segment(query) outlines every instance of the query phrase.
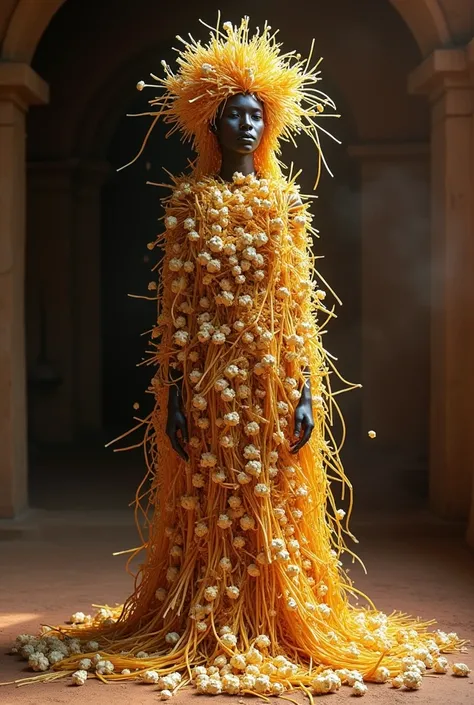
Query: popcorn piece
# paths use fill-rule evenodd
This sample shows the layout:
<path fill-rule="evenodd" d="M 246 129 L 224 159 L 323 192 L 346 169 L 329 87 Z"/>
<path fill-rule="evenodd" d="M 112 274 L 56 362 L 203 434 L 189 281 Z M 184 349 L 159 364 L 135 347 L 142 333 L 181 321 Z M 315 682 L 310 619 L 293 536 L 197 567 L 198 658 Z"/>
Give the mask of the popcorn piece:
<path fill-rule="evenodd" d="M 352 691 L 353 695 L 358 696 L 362 696 L 366 694 L 368 690 L 368 687 L 363 682 L 359 681 L 355 681 L 354 685 L 352 687 Z"/>
<path fill-rule="evenodd" d="M 165 642 L 168 644 L 173 646 L 177 644 L 180 638 L 180 635 L 176 632 L 170 632 L 166 634 L 165 638 Z"/>
<path fill-rule="evenodd" d="M 247 423 L 244 428 L 245 433 L 248 435 L 256 435 L 260 432 L 260 427 L 258 423 L 254 421 Z"/>
<path fill-rule="evenodd" d="M 198 497 L 194 496 L 187 495 L 180 497 L 180 503 L 183 508 L 187 510 L 191 510 L 191 511 L 195 509 L 199 502 Z"/>
<path fill-rule="evenodd" d="M 166 227 L 168 230 L 172 230 L 176 228 L 178 222 L 175 216 L 167 216 L 165 219 L 165 223 Z"/>
<path fill-rule="evenodd" d="M 108 660 L 100 660 L 96 665 L 96 672 L 101 675 L 109 675 L 113 673 L 114 671 L 114 665 Z"/>
<path fill-rule="evenodd" d="M 48 670 L 50 664 L 48 659 L 43 653 L 35 652 L 30 655 L 28 659 L 28 663 L 32 670 L 37 672 L 46 671 Z"/>
<path fill-rule="evenodd" d="M 227 477 L 224 471 L 222 469 L 214 472 L 213 472 L 211 477 L 212 481 L 218 484 L 222 484 L 226 481 Z"/>
<path fill-rule="evenodd" d="M 192 402 L 194 408 L 198 409 L 199 410 L 205 410 L 207 407 L 207 401 L 204 396 L 200 395 L 194 395 Z"/>
<path fill-rule="evenodd" d="M 48 659 L 51 665 L 53 665 L 61 661 L 65 658 L 65 654 L 61 651 L 57 650 L 51 650 L 48 655 Z M 87 662 L 88 660 L 91 664 L 90 659 L 84 659 L 79 663 Z M 81 669 L 88 670 L 84 666 L 80 666 Z"/>
<path fill-rule="evenodd" d="M 250 476 L 243 472 L 242 472 L 237 475 L 237 480 L 239 484 L 244 485 L 250 483 L 251 479 Z"/>
<path fill-rule="evenodd" d="M 185 219 L 183 225 L 184 229 L 189 230 L 193 230 L 196 226 L 196 224 L 194 219 L 189 217 Z"/>
<path fill-rule="evenodd" d="M 256 677 L 255 682 L 255 690 L 260 693 L 264 693 L 270 691 L 270 679 L 268 675 L 263 675 L 263 674 Z"/>
<path fill-rule="evenodd" d="M 315 693 L 318 695 L 337 692 L 341 686 L 341 681 L 334 671 L 328 670 L 315 677 L 311 683 Z"/>
<path fill-rule="evenodd" d="M 261 665 L 263 662 L 263 656 L 256 648 L 252 647 L 247 651 L 246 658 L 248 664 L 253 665 Z"/>
<path fill-rule="evenodd" d="M 207 690 L 210 680 L 210 678 L 206 675 L 202 675 L 197 678 L 196 683 L 197 692 L 201 694 L 205 694 L 208 692 Z"/>
<path fill-rule="evenodd" d="M 408 670 L 403 673 L 403 684 L 407 689 L 411 690 L 415 690 L 419 689 L 422 685 L 422 677 L 421 673 L 417 670 Z"/>
<path fill-rule="evenodd" d="M 458 677 L 466 677 L 470 674 L 471 670 L 466 664 L 458 662 L 459 663 L 454 663 L 451 668 L 454 675 Z"/>
<path fill-rule="evenodd" d="M 198 666 L 193 668 L 191 672 L 191 676 L 193 680 L 197 678 L 199 676 L 208 674 L 207 673 L 207 669 L 203 666 Z"/>
<path fill-rule="evenodd" d="M 232 564 L 229 558 L 224 557 L 219 561 L 219 565 L 222 571 L 227 572 L 231 571 L 232 569 Z"/>
<path fill-rule="evenodd" d="M 84 658 L 79 661 L 78 667 L 79 665 L 79 670 L 89 671 L 92 667 L 92 660 L 89 658 Z M 52 655 L 53 654 L 50 654 L 50 659 Z"/>
<path fill-rule="evenodd" d="M 374 681 L 378 683 L 385 683 L 389 680 L 390 676 L 390 672 L 389 669 L 383 666 L 379 666 L 381 667 L 377 668 L 374 674 Z"/>
<path fill-rule="evenodd" d="M 72 674 L 72 681 L 74 685 L 80 686 L 84 685 L 87 679 L 88 675 L 86 670 L 81 669 L 76 671 Z"/>
<path fill-rule="evenodd" d="M 246 539 L 242 536 L 236 536 L 233 540 L 233 546 L 237 549 L 241 549 L 245 547 Z"/>
<path fill-rule="evenodd" d="M 26 660 L 28 660 L 31 655 L 35 653 L 35 646 L 32 644 L 26 644 L 20 648 L 19 652 L 22 658 Z M 15 649 L 12 649 L 13 654 L 15 651 Z"/>
<path fill-rule="evenodd" d="M 196 488 L 200 488 L 204 487 L 205 483 L 205 478 L 202 474 L 198 473 L 194 473 L 192 477 L 192 485 Z"/>
<path fill-rule="evenodd" d="M 232 648 L 236 646 L 237 642 L 237 638 L 234 634 L 230 633 L 226 633 L 221 636 L 221 640 L 224 645 L 229 648 Z"/>
<path fill-rule="evenodd" d="M 212 453 L 208 452 L 206 452 L 201 455 L 200 464 L 201 467 L 212 467 L 216 466 L 217 462 L 217 456 Z"/>
<path fill-rule="evenodd" d="M 145 671 L 142 675 L 142 681 L 147 684 L 155 684 L 159 682 L 160 677 L 156 670 L 148 670 L 150 671 Z"/>
<path fill-rule="evenodd" d="M 217 524 L 221 529 L 227 529 L 231 527 L 232 525 L 232 521 L 229 516 L 225 514 L 221 514 L 218 519 Z"/>
<path fill-rule="evenodd" d="M 240 419 L 238 412 L 233 411 L 235 412 L 230 412 L 225 414 L 223 418 L 225 423 L 230 426 L 235 426 L 239 423 Z"/>
<path fill-rule="evenodd" d="M 436 658 L 433 663 L 433 668 L 436 673 L 442 674 L 446 674 L 448 671 L 449 666 L 448 661 L 445 657 L 441 656 L 437 658 Z"/>
<path fill-rule="evenodd" d="M 270 488 L 265 484 L 264 483 L 260 483 L 254 486 L 254 494 L 258 497 L 265 497 L 269 496 L 270 492 Z"/>
<path fill-rule="evenodd" d="M 251 475 L 258 478 L 261 473 L 262 469 L 262 463 L 258 460 L 250 460 L 246 463 L 245 468 L 246 472 Z"/>
<path fill-rule="evenodd" d="M 238 365 L 232 364 L 226 367 L 224 371 L 224 375 L 229 379 L 232 379 L 238 375 L 239 371 Z M 235 323 L 234 326 L 235 328 Z"/>
<path fill-rule="evenodd" d="M 195 527 L 194 532 L 197 537 L 201 538 L 207 534 L 209 530 L 207 525 L 206 523 L 201 521 L 197 523 Z"/>
<path fill-rule="evenodd" d="M 349 670 L 346 675 L 346 680 L 348 685 L 352 687 L 353 687 L 356 682 L 363 682 L 363 677 L 361 673 L 359 671 L 355 670 Z"/>
<path fill-rule="evenodd" d="M 230 660 L 230 665 L 237 670 L 242 670 L 242 671 L 246 668 L 247 664 L 246 658 L 245 655 L 241 654 L 237 654 L 233 656 L 232 656 Z"/>
<path fill-rule="evenodd" d="M 217 598 L 218 594 L 218 590 L 217 586 L 210 586 L 205 589 L 204 594 L 205 599 L 209 602 L 213 601 Z"/>
<path fill-rule="evenodd" d="M 240 525 L 241 527 L 244 531 L 251 530 L 255 528 L 255 519 L 246 514 L 240 519 Z"/>
<path fill-rule="evenodd" d="M 98 642 L 94 641 L 88 641 L 85 646 L 85 649 L 86 647 L 88 653 L 94 652 L 98 651 L 99 647 L 99 646 Z"/>
<path fill-rule="evenodd" d="M 277 681 L 270 683 L 270 693 L 273 695 L 282 695 L 285 691 L 284 685 L 281 683 Z"/>
<path fill-rule="evenodd" d="M 230 674 L 225 674 L 222 679 L 222 687 L 224 691 L 229 694 L 236 694 L 240 692 L 240 680 L 238 676 Z"/>
<path fill-rule="evenodd" d="M 271 643 L 271 641 L 269 637 L 265 634 L 262 634 L 257 636 L 255 640 L 255 645 L 259 648 L 266 648 L 270 647 Z"/>

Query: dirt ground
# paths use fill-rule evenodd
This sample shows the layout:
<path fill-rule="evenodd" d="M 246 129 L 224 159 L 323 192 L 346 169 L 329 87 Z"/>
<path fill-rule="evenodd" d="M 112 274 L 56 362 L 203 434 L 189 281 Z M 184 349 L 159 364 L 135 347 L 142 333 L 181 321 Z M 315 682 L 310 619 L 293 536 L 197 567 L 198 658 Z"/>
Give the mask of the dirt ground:
<path fill-rule="evenodd" d="M 23 661 L 6 653 L 18 633 L 34 633 L 41 623 L 60 623 L 76 610 L 90 612 L 90 604 L 120 603 L 130 590 L 131 578 L 123 571 L 123 558 L 111 556 L 114 551 L 133 547 L 135 536 L 128 513 L 95 511 L 49 512 L 35 514 L 16 526 L 0 523 L 0 681 L 12 680 L 29 674 Z M 355 566 L 351 571 L 358 587 L 369 594 L 379 608 L 389 612 L 395 609 L 429 619 L 435 617 L 443 631 L 454 631 L 474 643 L 474 555 L 463 545 L 462 528 L 438 521 L 423 512 L 406 515 L 362 517 L 352 525 L 360 541 L 359 552 L 368 569 L 368 576 Z M 92 702 L 96 705 L 128 705 L 132 701 L 145 704 L 159 701 L 155 687 L 136 684 L 105 685 L 92 680 L 83 687 L 76 687 L 60 682 L 22 687 L 8 686 L 0 688 L 0 705 L 44 705 Z M 429 703 L 435 705 L 474 705 L 474 679 L 472 675 L 460 680 L 450 675 L 426 677 L 420 692 L 399 692 L 386 685 L 371 685 L 363 703 L 393 704 L 404 703 Z M 336 704 L 352 697 L 348 688 L 342 688 L 339 693 L 330 696 L 330 702 Z M 194 698 L 208 699 L 190 692 L 184 692 L 175 698 L 176 705 L 182 705 Z M 453 659 L 465 662 L 474 668 L 474 649 Z M 212 699 L 215 704 L 229 703 L 229 696 L 217 696 Z M 255 700 L 238 698 L 239 702 Z"/>

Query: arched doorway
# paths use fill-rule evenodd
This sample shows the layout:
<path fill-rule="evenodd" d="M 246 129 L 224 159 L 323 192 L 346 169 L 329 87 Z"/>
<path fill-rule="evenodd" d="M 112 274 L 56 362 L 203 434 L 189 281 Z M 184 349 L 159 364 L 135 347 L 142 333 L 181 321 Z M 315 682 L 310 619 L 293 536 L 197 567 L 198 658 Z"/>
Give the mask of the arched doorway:
<path fill-rule="evenodd" d="M 87 62 L 78 42 L 79 32 L 75 34 L 75 45 L 69 47 L 68 71 L 59 59 L 66 61 L 61 42 L 53 38 L 62 23 L 70 28 L 78 26 L 76 20 L 80 20 L 80 10 L 83 6 L 73 0 L 69 0 L 56 16 L 44 38 L 35 58 L 38 71 L 43 72 L 38 58 L 41 53 L 45 56 L 48 44 L 55 57 L 56 69 L 50 72 L 52 85 L 56 87 L 56 101 L 49 116 L 32 120 L 30 127 L 30 138 L 34 159 L 47 160 L 54 156 L 61 162 L 65 159 L 103 159 L 104 155 L 90 150 L 90 145 L 97 142 L 80 137 L 92 124 L 85 117 L 86 113 L 97 110 L 96 130 L 107 132 L 107 118 L 101 93 L 109 94 L 109 82 L 116 83 L 116 73 L 126 60 L 115 51 L 111 59 L 102 43 L 111 47 L 124 46 L 119 39 L 131 38 L 130 12 L 121 18 L 119 11 L 110 28 L 115 30 L 108 38 L 99 12 L 97 17 L 96 38 L 88 35 L 89 46 L 97 50 L 88 52 Z M 354 116 L 355 129 L 345 142 L 400 140 L 406 139 L 419 140 L 425 136 L 423 121 L 418 119 L 418 110 L 406 105 L 405 84 L 407 71 L 416 65 L 420 56 L 412 40 L 397 17 L 388 6 L 366 0 L 367 9 L 373 10 L 370 28 L 357 25 L 352 4 L 341 1 L 331 9 L 325 8 L 325 17 L 317 10 L 319 26 L 335 26 L 336 17 L 344 17 L 351 32 L 347 34 L 350 43 L 344 45 L 350 56 L 369 39 L 376 39 L 377 50 L 387 40 L 389 46 L 404 46 L 403 52 L 393 86 L 387 94 L 387 115 L 383 121 L 380 111 L 376 119 L 370 116 L 372 106 L 368 107 L 366 97 L 371 91 L 364 92 L 371 84 L 370 80 L 361 81 L 361 75 L 371 75 L 367 61 L 358 74 L 352 65 L 353 79 L 347 73 L 348 57 L 341 51 L 337 52 L 328 44 L 324 46 L 324 32 L 320 30 L 323 52 L 327 58 L 326 62 L 333 73 L 333 84 L 340 86 L 346 102 Z M 360 161 L 347 162 L 344 168 L 336 171 L 340 190 L 334 199 L 324 198 L 324 208 L 320 209 L 323 240 L 328 263 L 332 260 L 345 265 L 337 267 L 336 276 L 329 276 L 347 304 L 341 313 L 355 321 L 353 314 L 358 306 L 358 287 L 351 286 L 351 278 L 357 271 L 360 280 L 360 265 L 354 264 L 359 243 L 348 235 L 344 246 L 339 238 L 347 225 L 347 233 L 358 218 L 359 204 L 353 197 L 361 170 Z M 360 347 L 353 351 L 346 341 L 352 338 L 349 324 L 339 323 L 334 327 L 334 349 L 348 366 L 347 375 L 353 378 L 359 377 L 357 359 Z M 150 36 L 157 31 L 146 28 L 142 16 L 134 7 L 135 25 L 140 27 L 136 42 L 150 42 Z M 298 27 L 289 25 L 285 28 L 288 36 L 287 42 L 301 43 L 301 50 L 305 49 Z M 178 21 L 167 19 L 169 26 L 162 26 L 163 35 L 171 36 Z M 311 173 L 309 156 L 300 152 L 295 157 Z M 331 227 L 324 227 L 324 222 L 331 219 L 338 233 L 337 237 L 330 238 Z M 397 103 L 404 106 L 402 119 L 396 116 L 393 108 Z M 375 73 L 379 80 L 387 66 L 383 61 Z M 282 8 L 277 4 L 273 7 L 276 24 Z M 129 401 L 124 402 L 123 413 L 135 396 L 131 389 Z M 340 178 L 345 168 L 352 176 Z M 136 48 L 127 45 L 127 51 L 132 55 Z M 63 32 L 62 37 L 70 37 L 70 32 Z M 341 210 L 340 205 L 345 199 L 345 208 Z M 89 80 L 81 80 L 85 72 Z M 329 182 L 321 188 L 330 189 Z M 74 416 L 73 401 L 70 414 Z M 350 374 L 350 365 L 356 374 Z M 125 109 L 123 97 L 121 109 Z M 180 26 L 185 19 L 179 18 Z M 358 90 L 363 83 L 364 91 Z M 82 20 L 87 24 L 86 14 Z M 340 345 L 342 354 L 336 349 Z M 343 37 L 346 30 L 340 30 Z"/>

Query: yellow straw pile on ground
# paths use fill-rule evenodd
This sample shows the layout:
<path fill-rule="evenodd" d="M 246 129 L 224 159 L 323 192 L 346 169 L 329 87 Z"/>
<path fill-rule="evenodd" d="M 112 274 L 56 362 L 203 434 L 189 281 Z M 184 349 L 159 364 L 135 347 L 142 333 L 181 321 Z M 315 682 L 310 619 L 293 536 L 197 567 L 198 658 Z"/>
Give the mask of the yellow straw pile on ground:
<path fill-rule="evenodd" d="M 236 174 L 232 184 L 213 178 L 177 180 L 167 203 L 164 235 L 149 247 L 164 244 L 165 253 L 158 297 L 160 312 L 151 339 L 156 344 L 149 363 L 159 366 L 151 388 L 156 398 L 156 407 L 147 420 L 146 444 L 149 472 L 137 494 L 137 521 L 147 518 L 146 551 L 133 594 L 121 608 L 103 608 L 93 620 L 46 634 L 50 650 L 62 650 L 56 637 L 66 638 L 70 656 L 53 664 L 54 672 L 38 676 L 45 680 L 73 673 L 79 685 L 89 673 L 105 681 L 136 679 L 157 684 L 165 698 L 193 679 L 200 692 L 279 694 L 295 687 L 318 693 L 334 691 L 343 682 L 352 685 L 355 694 L 364 695 L 363 680 L 383 682 L 402 673 L 397 685 L 413 688 L 420 686 L 422 669 L 447 666 L 438 654 L 462 646 L 457 636 L 426 632 L 426 625 L 399 614 L 383 615 L 368 603 L 367 609 L 351 606 L 349 596 L 359 594 L 341 567 L 347 524 L 330 491 L 329 480 L 348 487 L 330 426 L 335 406 L 328 384 L 332 366 L 321 343 L 321 331 L 330 313 L 325 307 L 311 255 L 311 218 L 293 183 Z M 171 450 L 165 434 L 170 367 L 182 374 L 184 405 L 189 427 L 188 464 Z M 308 368 L 310 372 L 316 426 L 308 444 L 295 456 L 289 451 L 295 409 Z"/>

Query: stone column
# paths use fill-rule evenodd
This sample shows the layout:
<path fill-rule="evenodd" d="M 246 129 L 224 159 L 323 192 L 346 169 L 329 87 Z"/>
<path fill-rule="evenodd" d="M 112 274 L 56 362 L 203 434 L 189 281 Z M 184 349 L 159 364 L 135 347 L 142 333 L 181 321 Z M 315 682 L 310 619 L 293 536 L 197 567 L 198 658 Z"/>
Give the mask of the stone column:
<path fill-rule="evenodd" d="M 471 170 L 472 177 L 471 188 L 471 233 L 474 238 L 474 207 L 472 204 L 474 204 L 474 110 L 471 119 Z M 470 514 L 466 539 L 469 545 L 474 549 L 474 463 L 472 469 L 472 480 L 471 499 Z M 474 88 L 474 38 L 467 47 L 467 54 L 469 69 L 471 84 Z"/>
<path fill-rule="evenodd" d="M 409 77 L 410 92 L 428 95 L 431 105 L 431 206 L 432 292 L 431 305 L 430 496 L 432 508 L 442 516 L 455 519 L 466 518 L 469 510 L 474 459 L 473 425 L 474 421 L 474 294 L 473 163 L 473 85 L 468 73 L 468 58 L 466 49 L 435 50 Z"/>
<path fill-rule="evenodd" d="M 405 502 L 411 493 L 406 490 L 408 479 L 412 495 L 414 482 L 422 489 L 428 442 L 428 427 L 427 414 L 429 381 L 428 377 L 429 355 L 429 274 L 427 261 L 429 257 L 429 145 L 421 143 L 390 143 L 384 144 L 353 145 L 348 153 L 360 163 L 362 327 L 362 436 L 366 445 L 364 472 L 367 476 L 363 492 L 365 500 L 370 494 L 370 501 L 380 501 L 381 487 Z M 369 441 L 366 433 L 373 428 L 377 433 L 377 441 Z"/>
<path fill-rule="evenodd" d="M 27 507 L 28 501 L 27 435 L 26 408 L 24 314 L 25 230 L 25 115 L 29 105 L 42 104 L 48 102 L 48 86 L 27 64 L 0 63 L 0 518 L 12 518 Z"/>

